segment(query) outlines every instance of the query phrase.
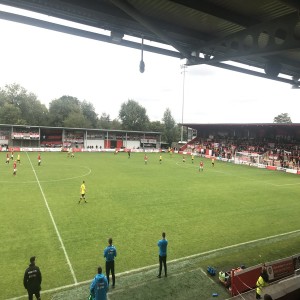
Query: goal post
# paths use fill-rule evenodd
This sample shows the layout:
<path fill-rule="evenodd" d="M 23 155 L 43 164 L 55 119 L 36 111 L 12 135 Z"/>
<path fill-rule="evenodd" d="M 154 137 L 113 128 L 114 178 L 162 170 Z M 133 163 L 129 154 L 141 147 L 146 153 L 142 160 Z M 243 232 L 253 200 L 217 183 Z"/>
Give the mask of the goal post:
<path fill-rule="evenodd" d="M 236 164 L 245 164 L 249 165 L 256 164 L 263 164 L 263 155 L 257 154 L 259 153 L 243 152 L 236 152 L 235 155 L 234 160 Z"/>

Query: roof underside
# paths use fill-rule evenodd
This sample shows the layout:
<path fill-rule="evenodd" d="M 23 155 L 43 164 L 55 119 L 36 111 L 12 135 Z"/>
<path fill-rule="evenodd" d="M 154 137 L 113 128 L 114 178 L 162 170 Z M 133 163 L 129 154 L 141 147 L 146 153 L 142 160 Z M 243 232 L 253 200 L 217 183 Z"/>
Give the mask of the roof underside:
<path fill-rule="evenodd" d="M 252 75 L 289 83 L 295 87 L 299 87 L 300 67 L 300 21 L 299 16 L 300 2 L 296 0 L 253 0 L 249 1 L 231 0 L 204 0 L 198 1 L 184 0 L 57 0 L 0 0 L 0 4 L 4 4 L 83 24 L 109 31 L 108 35 L 73 28 L 5 12 L 0 12 L 0 18 L 32 25 L 107 42 L 138 49 L 141 49 L 142 37 L 145 41 L 143 50 L 186 59 L 186 65 L 194 65 L 207 64 Z M 138 38 L 134 41 L 127 36 Z M 152 45 L 148 41 L 160 43 Z M 228 62 L 233 62 L 239 64 L 232 64 Z"/>
<path fill-rule="evenodd" d="M 246 129 L 250 130 L 254 129 L 268 129 L 272 128 L 277 129 L 284 129 L 282 130 L 291 129 L 291 130 L 295 129 L 299 130 L 300 128 L 300 123 L 221 123 L 209 124 L 189 123 L 184 123 L 183 125 L 190 128 L 194 129 L 200 132 L 204 130 L 223 130 L 242 129 Z"/>

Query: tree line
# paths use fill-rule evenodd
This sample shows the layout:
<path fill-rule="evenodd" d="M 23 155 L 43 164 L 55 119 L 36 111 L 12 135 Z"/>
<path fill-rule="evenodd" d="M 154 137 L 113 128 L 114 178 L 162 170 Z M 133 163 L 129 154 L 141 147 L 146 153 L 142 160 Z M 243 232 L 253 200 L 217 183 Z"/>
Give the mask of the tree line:
<path fill-rule="evenodd" d="M 35 94 L 27 91 L 24 87 L 14 83 L 0 89 L 0 123 L 3 124 L 29 125 L 59 127 L 84 128 L 92 128 L 122 130 L 147 131 L 162 132 L 162 140 L 171 145 L 172 142 L 179 141 L 180 137 L 180 128 L 174 119 L 169 108 L 165 110 L 161 121 L 150 121 L 145 108 L 135 101 L 130 99 L 126 102 L 122 103 L 120 108 L 118 118 L 111 119 L 109 114 L 103 112 L 99 117 L 95 110 L 93 104 L 85 100 L 81 101 L 75 97 L 65 95 L 57 99 L 52 100 L 49 104 L 49 110 L 45 105 L 40 102 Z"/>

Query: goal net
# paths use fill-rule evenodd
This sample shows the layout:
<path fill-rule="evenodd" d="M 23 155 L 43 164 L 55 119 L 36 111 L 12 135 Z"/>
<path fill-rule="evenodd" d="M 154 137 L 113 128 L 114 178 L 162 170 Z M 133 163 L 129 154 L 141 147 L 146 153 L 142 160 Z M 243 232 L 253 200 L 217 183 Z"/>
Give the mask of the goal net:
<path fill-rule="evenodd" d="M 235 159 L 234 157 L 235 163 L 240 164 L 262 164 L 263 162 L 263 156 L 257 153 L 243 152 L 236 152 L 235 155 Z"/>

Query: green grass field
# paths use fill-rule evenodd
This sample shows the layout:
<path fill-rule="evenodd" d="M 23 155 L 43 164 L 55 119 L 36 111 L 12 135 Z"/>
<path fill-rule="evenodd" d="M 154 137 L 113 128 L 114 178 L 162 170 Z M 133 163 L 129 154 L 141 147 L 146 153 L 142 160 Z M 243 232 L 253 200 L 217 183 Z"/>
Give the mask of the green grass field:
<path fill-rule="evenodd" d="M 21 153 L 21 163 L 18 167 L 17 175 L 13 176 L 12 162 L 5 164 L 6 153 L 0 153 L 0 192 L 2 196 L 0 204 L 0 268 L 0 299 L 8 299 L 27 295 L 22 283 L 24 271 L 28 264 L 30 256 L 35 255 L 43 276 L 43 291 L 80 283 L 76 289 L 67 290 L 67 294 L 61 290 L 45 293 L 42 299 L 86 299 L 88 294 L 88 284 L 94 276 L 98 265 L 104 266 L 103 251 L 107 244 L 108 237 L 113 237 L 118 253 L 116 264 L 116 274 L 149 266 L 153 266 L 138 272 L 117 277 L 116 289 L 109 294 L 109 299 L 193 299 L 210 299 L 211 292 L 216 290 L 225 297 L 222 287 L 208 279 L 203 272 L 208 264 L 224 268 L 234 267 L 242 263 L 249 265 L 287 256 L 299 252 L 300 236 L 297 232 L 214 253 L 171 262 L 169 276 L 163 283 L 156 278 L 158 259 L 157 241 L 165 230 L 169 242 L 168 262 L 215 249 L 290 232 L 300 230 L 300 176 L 219 162 L 212 167 L 209 160 L 204 159 L 204 172 L 198 172 L 199 158 L 192 164 L 189 156 L 184 164 L 180 155 L 163 154 L 163 162 L 159 165 L 159 153 L 148 153 L 148 164 L 144 165 L 143 154 L 133 152 L 129 160 L 126 153 L 76 153 L 74 158 L 67 158 L 66 153 L 42 153 L 42 166 L 37 166 L 37 153 Z M 78 204 L 81 180 L 86 182 L 88 204 Z M 206 282 L 201 289 L 206 296 L 202 296 L 199 286 L 201 280 Z M 180 285 L 185 277 L 185 286 Z"/>

